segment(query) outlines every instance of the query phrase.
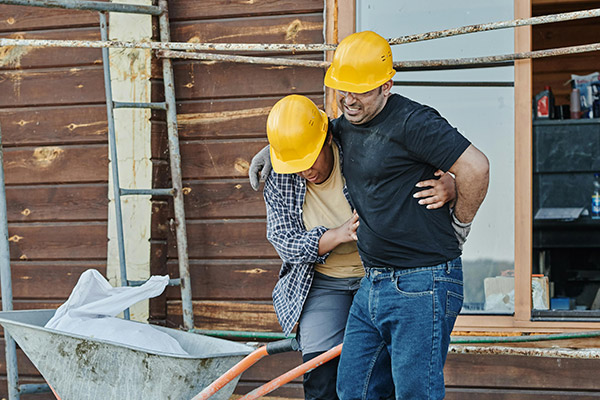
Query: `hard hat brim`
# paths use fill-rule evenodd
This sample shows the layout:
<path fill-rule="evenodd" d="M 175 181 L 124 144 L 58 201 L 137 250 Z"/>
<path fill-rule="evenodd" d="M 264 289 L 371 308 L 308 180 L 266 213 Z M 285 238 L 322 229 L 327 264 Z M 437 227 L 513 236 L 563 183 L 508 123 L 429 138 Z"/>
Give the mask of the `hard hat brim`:
<path fill-rule="evenodd" d="M 395 70 L 390 71 L 389 76 L 386 77 L 378 81 L 369 83 L 364 83 L 356 84 L 358 83 L 339 81 L 333 77 L 334 73 L 332 65 L 327 70 L 324 80 L 325 86 L 337 90 L 360 94 L 365 93 L 376 88 L 381 86 L 388 81 L 393 78 L 396 72 Z"/>

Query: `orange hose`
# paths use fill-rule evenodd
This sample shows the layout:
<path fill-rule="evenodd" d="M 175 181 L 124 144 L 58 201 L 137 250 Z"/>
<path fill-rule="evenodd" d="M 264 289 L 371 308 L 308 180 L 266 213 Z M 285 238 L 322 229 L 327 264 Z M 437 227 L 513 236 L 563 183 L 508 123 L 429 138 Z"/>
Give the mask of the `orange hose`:
<path fill-rule="evenodd" d="M 193 400 L 204 400 L 209 398 L 236 377 L 268 354 L 267 351 L 266 346 L 263 346 L 251 353 L 239 362 L 218 378 L 212 383 L 191 399 Z"/>
<path fill-rule="evenodd" d="M 284 374 L 257 388 L 238 400 L 252 400 L 265 395 L 305 373 L 323 364 L 340 355 L 342 347 L 342 344 L 339 345 L 316 357 L 287 372 Z M 195 398 L 191 400 L 196 400 Z"/>
<path fill-rule="evenodd" d="M 49 387 L 52 392 L 56 398 L 57 400 L 61 400 L 61 399 L 51 385 L 48 384 Z"/>

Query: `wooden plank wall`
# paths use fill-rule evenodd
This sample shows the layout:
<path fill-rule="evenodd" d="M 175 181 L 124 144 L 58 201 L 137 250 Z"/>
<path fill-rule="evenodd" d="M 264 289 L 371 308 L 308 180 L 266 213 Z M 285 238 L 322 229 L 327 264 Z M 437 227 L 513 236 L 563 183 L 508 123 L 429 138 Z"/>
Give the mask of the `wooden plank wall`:
<path fill-rule="evenodd" d="M 0 118 L 4 139 L 15 305 L 15 309 L 56 307 L 66 299 L 81 272 L 92 267 L 105 273 L 107 214 L 107 126 L 100 49 L 38 49 L 17 47 L 0 50 Z M 294 92 L 309 95 L 321 106 L 323 91 L 323 71 L 309 68 L 289 68 L 175 61 L 175 75 L 184 181 L 188 192 L 186 204 L 195 311 L 198 328 L 279 331 L 270 302 L 270 292 L 276 280 L 280 262 L 265 238 L 265 212 L 261 193 L 250 190 L 246 176 L 250 157 L 266 143 L 264 127 L 268 110 L 281 97 Z M 172 41 L 282 43 L 323 43 L 323 1 L 259 1 L 238 4 L 227 1 L 200 2 L 185 0 L 171 2 Z M 2 37 L 99 40 L 97 13 L 0 5 L 0 33 Z M 155 200 L 153 209 L 152 272 L 177 274 L 175 242 L 168 224 L 172 209 L 165 201 Z M 166 187 L 168 182 L 163 115 L 153 115 L 153 139 L 154 187 Z M 178 289 L 174 288 L 151 304 L 152 321 L 178 327 L 181 313 Z M 21 355 L 21 379 L 39 381 L 32 365 Z M 160 63 L 156 62 L 152 72 L 156 82 L 153 99 L 160 99 Z M 259 372 L 251 372 L 259 381 L 280 368 L 257 367 Z M 297 54 L 293 57 L 318 59 L 321 55 Z M 259 379 L 261 368 L 269 372 Z M 0 395 L 6 394 L 4 384 Z"/>
<path fill-rule="evenodd" d="M 175 60 L 174 69 L 184 185 L 186 189 L 185 205 L 195 323 L 198 329 L 281 332 L 271 303 L 271 291 L 277 279 L 280 262 L 273 248 L 266 240 L 265 212 L 262 190 L 254 192 L 248 183 L 247 172 L 251 157 L 266 144 L 266 118 L 272 105 L 285 95 L 295 93 L 309 96 L 322 107 L 324 70 L 314 68 L 204 62 Z M 290 0 L 278 1 L 259 0 L 251 2 L 177 0 L 170 2 L 170 13 L 172 42 L 250 43 L 323 43 L 323 0 L 312 0 L 299 2 Z M 245 393 L 301 362 L 300 354 L 287 354 L 265 359 L 245 374 L 235 390 L 239 393 Z M 167 229 L 166 235 L 153 240 L 161 255 L 166 253 L 170 276 L 178 276 L 177 254 L 172 229 Z M 168 288 L 166 299 L 166 324 L 173 327 L 181 325 L 181 308 L 179 288 Z M 298 380 L 275 394 L 280 395 L 304 397 Z M 298 54 L 292 57 L 322 60 L 322 54 Z M 155 303 L 156 320 L 161 320 L 160 306 Z M 290 57 L 290 53 L 270 55 Z M 172 216 L 171 206 L 165 212 Z"/>
<path fill-rule="evenodd" d="M 566 56 L 543 58 L 533 60 L 533 95 L 539 93 L 547 85 L 551 86 L 555 99 L 555 104 L 569 104 L 569 96 L 572 88 L 568 82 L 571 78 L 571 74 L 582 75 L 600 71 L 600 52 L 591 52 Z M 599 38 L 598 31 L 599 17 L 581 20 L 533 26 L 532 31 L 532 50 L 538 50 L 597 43 Z M 533 1 L 532 16 L 548 15 L 558 13 L 591 9 L 600 8 L 600 0 L 588 1 Z"/>
<path fill-rule="evenodd" d="M 14 305 L 14 309 L 55 308 L 67 298 L 81 273 L 93 267 L 104 273 L 106 268 L 107 216 L 107 124 L 100 50 L 80 49 L 41 49 L 0 47 L 0 121 L 4 151 Z M 0 5 L 0 36 L 16 38 L 100 39 L 99 20 L 96 13 Z M 20 378 L 25 382 L 39 382 L 36 370 L 19 351 Z M 0 395 L 6 396 L 4 356 L 2 357 Z M 43 395 L 34 398 L 52 398 Z"/>

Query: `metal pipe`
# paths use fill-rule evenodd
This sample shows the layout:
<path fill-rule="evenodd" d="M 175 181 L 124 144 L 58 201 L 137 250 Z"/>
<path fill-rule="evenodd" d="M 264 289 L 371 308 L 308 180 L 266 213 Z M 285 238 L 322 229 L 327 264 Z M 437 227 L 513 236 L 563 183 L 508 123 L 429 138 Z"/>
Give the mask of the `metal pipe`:
<path fill-rule="evenodd" d="M 495 343 L 526 342 L 548 341 L 555 340 L 590 338 L 600 337 L 600 331 L 590 331 L 586 332 L 561 333 L 555 334 L 531 335 L 502 337 L 484 336 L 464 337 L 451 337 L 451 343 L 456 344 Z"/>
<path fill-rule="evenodd" d="M 600 359 L 600 349 L 576 349 L 554 348 L 526 348 L 514 347 L 492 346 L 478 347 L 480 346 L 471 346 L 451 345 L 449 349 L 449 354 L 466 354 L 489 355 L 511 355 L 537 357 L 553 357 L 579 359 Z"/>
<path fill-rule="evenodd" d="M 102 48 L 102 54 L 106 100 L 109 137 L 109 147 L 111 159 L 111 165 L 115 214 L 118 248 L 120 272 L 121 286 L 126 286 L 128 281 L 127 276 L 124 240 L 122 212 L 121 207 L 117 149 L 115 127 L 113 109 L 112 88 L 109 57 L 109 48 Z M 108 40 L 108 26 L 106 13 L 100 12 L 100 19 L 101 37 L 104 41 Z M 128 308 L 124 312 L 125 319 L 130 319 L 130 312 Z"/>
<path fill-rule="evenodd" d="M 295 337 L 295 333 L 287 336 L 282 333 L 278 332 L 266 332 L 244 331 L 215 330 L 196 329 L 192 329 L 191 332 L 220 338 L 241 339 L 266 340 L 275 340 L 286 339 Z"/>
<path fill-rule="evenodd" d="M 196 43 L 174 42 L 161 42 L 104 40 L 98 41 L 74 40 L 22 39 L 0 38 L 0 46 L 19 46 L 40 47 L 91 48 L 130 48 L 141 49 L 164 50 L 207 51 L 273 51 L 310 52 L 331 51 L 335 50 L 336 45 L 310 44 L 251 44 L 219 43 Z M 0 3 L 5 0 L 0 0 Z"/>
<path fill-rule="evenodd" d="M 159 7 L 155 6 L 118 3 L 105 2 L 82 0 L 0 0 L 0 4 L 29 6 L 51 8 L 71 9 L 84 10 L 106 12 L 113 12 L 139 14 L 161 15 L 162 11 Z"/>
<path fill-rule="evenodd" d="M 75 47 L 98 48 L 108 47 L 123 48 L 135 48 L 161 50 L 210 51 L 278 51 L 309 52 L 332 51 L 336 50 L 336 45 L 330 44 L 265 44 L 221 43 L 198 43 L 164 42 L 107 41 L 48 40 L 12 39 L 0 39 L 0 46 L 62 47 Z M 499 22 L 465 26 L 451 29 L 404 36 L 397 38 L 392 38 L 388 40 L 392 45 L 409 43 L 459 35 L 522 26 L 559 22 L 600 16 L 600 8 L 587 10 Z M 25 4 L 31 2 L 52 2 L 63 5 L 64 0 L 60 2 L 56 0 L 0 0 L 0 4 Z M 84 4 L 95 3 L 108 7 L 126 6 L 135 8 L 153 6 L 130 5 L 110 3 L 67 0 L 71 2 L 75 2 Z M 157 13 L 151 15 L 159 15 L 161 9 L 159 5 Z"/>
<path fill-rule="evenodd" d="M 412 72 L 417 71 L 429 71 L 452 70 L 477 69 L 486 68 L 493 68 L 514 66 L 514 61 L 504 61 L 500 62 L 482 62 L 477 64 L 455 65 L 433 66 L 417 66 L 407 67 L 405 66 L 401 68 L 395 67 L 396 71 Z"/>
<path fill-rule="evenodd" d="M 281 58 L 259 57 L 244 56 L 203 53 L 186 52 L 167 50 L 159 50 L 157 53 L 157 57 L 168 58 L 189 59 L 211 61 L 216 61 L 242 63 L 257 64 L 292 66 L 301 66 L 323 68 L 328 68 L 331 63 L 324 61 L 291 59 Z"/>
<path fill-rule="evenodd" d="M 529 335 L 502 337 L 486 336 L 451 336 L 451 342 L 453 344 L 499 343 L 520 342 L 530 342 L 559 340 L 589 338 L 600 337 L 600 331 L 586 331 L 582 332 L 576 332 L 551 334 Z M 294 334 L 287 336 L 279 332 L 242 331 L 220 330 L 209 330 L 195 329 L 191 332 L 217 337 L 239 339 L 261 339 L 265 340 L 290 338 L 295 336 Z"/>
<path fill-rule="evenodd" d="M 51 390 L 48 384 L 23 384 L 19 386 L 19 390 L 21 394 L 32 394 L 47 393 L 51 392 Z"/>
<path fill-rule="evenodd" d="M 426 68 L 434 68 L 439 69 L 443 67 L 468 67 L 478 65 L 494 66 L 495 62 L 500 66 L 506 66 L 505 62 L 523 59 L 549 57 L 554 56 L 574 54 L 596 51 L 600 50 L 600 43 L 576 46 L 501 55 L 469 58 L 430 60 L 422 60 L 399 62 L 394 62 L 394 68 L 399 71 L 405 71 Z M 238 56 L 203 53 L 194 53 L 170 51 L 158 51 L 158 55 L 165 57 L 203 60 L 222 61 L 242 63 L 264 64 L 326 68 L 330 65 L 330 62 L 324 61 L 284 59 L 280 58 Z"/>
<path fill-rule="evenodd" d="M 144 189 L 127 189 L 121 188 L 119 193 L 123 196 L 128 195 L 147 195 L 166 196 L 164 195 L 170 196 L 174 196 L 175 190 L 171 188 Z"/>
<path fill-rule="evenodd" d="M 184 329 L 189 330 L 194 328 L 192 296 L 189 268 L 187 237 L 185 217 L 181 168 L 181 158 L 179 146 L 174 79 L 171 60 L 164 58 L 163 63 L 163 72 L 165 99 L 167 107 L 167 123 L 168 141 L 172 186 L 175 191 L 173 198 L 176 236 L 177 240 L 177 251 L 181 284 L 182 310 Z M 159 18 L 160 38 L 161 42 L 170 42 L 170 31 L 166 0 L 159 0 L 159 6 L 165 11 Z"/>
<path fill-rule="evenodd" d="M 462 338 L 452 337 L 449 353 L 456 354 L 475 354 L 514 355 L 548 357 L 576 358 L 585 359 L 595 359 L 600 358 L 600 349 L 582 349 L 578 350 L 568 349 L 543 348 L 539 349 L 495 346 L 464 346 L 464 344 L 475 343 L 516 342 L 538 341 L 549 340 L 559 340 L 579 338 L 587 338 L 600 336 L 600 331 L 537 335 L 514 337 L 484 337 Z M 191 332 L 222 338 L 239 339 L 271 340 L 287 338 L 282 333 L 272 332 L 234 331 L 210 330 L 203 330 L 195 329 Z"/>
<path fill-rule="evenodd" d="M 600 358 L 600 349 L 577 349 L 535 348 L 527 348 L 492 346 L 466 346 L 463 344 L 474 343 L 519 342 L 553 340 L 596 337 L 600 336 L 600 331 L 592 331 L 588 332 L 582 332 L 558 334 L 537 335 L 516 337 L 504 337 L 500 338 L 488 337 L 459 338 L 453 337 L 450 339 L 452 344 L 449 349 L 449 353 L 456 354 L 483 354 L 537 356 L 542 357 L 553 357 L 595 359 Z M 192 332 L 221 338 L 238 339 L 271 340 L 282 339 L 295 336 L 293 335 L 286 337 L 282 333 L 272 332 L 235 331 L 213 330 L 205 330 L 193 329 Z"/>
<path fill-rule="evenodd" d="M 393 86 L 401 86 L 410 87 L 414 86 L 421 87 L 514 87 L 514 82 L 488 81 L 446 81 L 448 82 L 440 81 L 393 81 Z"/>
<path fill-rule="evenodd" d="M 492 56 L 468 58 L 429 60 L 394 62 L 394 68 L 399 71 L 417 67 L 420 68 L 425 67 L 460 66 L 475 65 L 485 63 L 489 63 L 502 62 L 510 60 L 532 59 L 564 55 L 576 54 L 600 50 L 600 43 L 575 46 L 516 53 Z"/>
<path fill-rule="evenodd" d="M 404 44 L 441 38 L 478 32 L 525 26 L 559 22 L 596 17 L 600 16 L 600 8 L 594 9 L 556 14 L 497 22 L 471 25 L 439 31 L 435 31 L 419 34 L 408 35 L 396 38 L 389 39 L 388 42 L 392 45 Z"/>
<path fill-rule="evenodd" d="M 516 60 L 574 54 L 596 51 L 600 50 L 600 43 L 592 44 L 501 55 L 469 58 L 406 61 L 402 62 L 394 62 L 394 68 L 399 71 L 437 70 L 467 68 L 510 66 L 512 61 Z M 210 61 L 222 61 L 261 64 L 314 67 L 321 68 L 328 68 L 330 63 L 326 61 L 288 59 L 282 58 L 256 57 L 225 55 L 205 53 L 196 53 L 169 51 L 159 51 L 159 55 L 165 57 L 203 60 Z M 124 48 L 140 48 L 161 49 L 160 43 L 152 42 L 140 43 L 112 41 L 79 41 L 14 39 L 0 38 L 0 46 L 60 47 Z M 180 43 L 170 43 L 176 47 Z"/>
<path fill-rule="evenodd" d="M 114 109 L 129 108 L 133 108 L 138 109 L 138 108 L 158 110 L 166 110 L 166 104 L 163 102 L 151 102 L 147 103 L 141 102 L 114 102 Z"/>
<path fill-rule="evenodd" d="M 3 153 L 1 135 L 1 128 L 0 130 L 0 224 L 2 232 L 2 237 L 0 241 L 0 285 L 2 301 L 2 311 L 11 311 L 13 308 L 13 300 L 10 261 L 10 252 L 8 228 L 7 207 L 3 160 Z M 20 400 L 18 376 L 18 368 L 16 354 L 16 345 L 9 333 L 5 329 L 5 350 L 8 390 L 9 400 Z"/>
<path fill-rule="evenodd" d="M 132 280 L 128 281 L 129 286 L 140 286 L 149 281 L 146 280 Z M 178 278 L 174 278 L 176 279 L 170 279 L 168 285 L 169 286 L 179 286 L 180 284 L 180 279 Z"/>

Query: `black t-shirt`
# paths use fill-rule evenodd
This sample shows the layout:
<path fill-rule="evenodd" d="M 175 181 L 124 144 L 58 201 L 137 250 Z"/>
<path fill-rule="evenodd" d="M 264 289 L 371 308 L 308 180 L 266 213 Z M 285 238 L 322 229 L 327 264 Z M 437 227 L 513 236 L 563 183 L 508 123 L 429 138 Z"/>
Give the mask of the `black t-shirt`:
<path fill-rule="evenodd" d="M 438 169 L 447 171 L 471 143 L 454 128 L 433 108 L 422 105 L 400 95 L 392 94 L 383 109 L 374 119 L 363 125 L 352 125 L 342 116 L 332 123 L 334 134 L 340 139 L 344 155 L 343 170 L 352 203 L 357 210 L 360 218 L 358 249 L 363 260 L 367 266 L 413 267 L 438 265 L 461 255 L 452 227 L 448 204 L 436 210 L 429 210 L 412 197 L 420 188 L 415 187 L 416 182 L 434 178 L 434 172 Z"/>

